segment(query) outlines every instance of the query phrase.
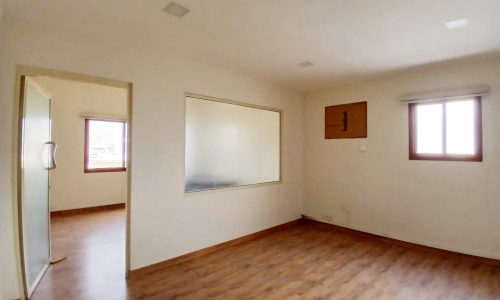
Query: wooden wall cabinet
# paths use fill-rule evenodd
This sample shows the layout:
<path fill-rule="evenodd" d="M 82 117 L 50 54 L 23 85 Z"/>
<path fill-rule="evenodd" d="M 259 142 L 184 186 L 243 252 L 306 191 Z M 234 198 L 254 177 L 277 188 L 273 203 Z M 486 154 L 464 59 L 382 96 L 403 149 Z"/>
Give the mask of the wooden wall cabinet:
<path fill-rule="evenodd" d="M 359 102 L 357 103 L 344 104 L 325 107 L 325 139 L 335 139 L 358 138 L 367 138 L 367 102 Z"/>

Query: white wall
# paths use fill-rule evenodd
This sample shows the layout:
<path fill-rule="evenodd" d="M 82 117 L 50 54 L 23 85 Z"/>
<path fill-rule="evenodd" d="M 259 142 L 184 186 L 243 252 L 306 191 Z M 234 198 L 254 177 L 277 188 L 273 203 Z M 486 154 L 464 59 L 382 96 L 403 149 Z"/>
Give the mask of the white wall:
<path fill-rule="evenodd" d="M 13 231 L 13 141 L 15 65 L 22 64 L 63 70 L 133 82 L 133 128 L 132 165 L 131 264 L 134 269 L 296 219 L 300 216 L 302 205 L 302 95 L 280 88 L 273 84 L 228 71 L 214 66 L 172 57 L 154 45 L 144 45 L 140 48 L 112 48 L 92 41 L 91 37 L 80 36 L 56 27 L 47 28 L 41 24 L 31 24 L 8 19 L 3 45 L 2 62 L 0 73 L 0 140 L 0 167 L 0 211 L 2 215 L 2 241 L 7 241 L 2 246 L 2 282 L 9 288 L 3 291 L 6 298 L 18 296 Z M 185 91 L 284 109 L 283 183 L 277 184 L 197 194 L 189 196 L 184 195 Z"/>
<path fill-rule="evenodd" d="M 305 159 L 305 184 L 304 213 L 319 218 L 333 214 L 336 224 L 402 240 L 493 258 L 500 258 L 500 203 L 498 196 L 500 192 L 500 140 L 498 136 L 500 129 L 500 59 L 438 66 L 410 71 L 378 79 L 312 93 L 307 96 L 304 113 Z M 484 83 L 491 87 L 491 94 L 483 99 L 483 131 L 484 163 L 456 162 L 410 161 L 408 157 L 408 116 L 407 105 L 398 102 L 398 97 L 408 93 L 460 88 L 473 86 Z M 368 139 L 324 140 L 324 107 L 330 105 L 368 100 Z M 367 152 L 360 152 L 361 145 L 367 145 Z"/>
<path fill-rule="evenodd" d="M 127 90 L 119 88 L 46 77 L 37 77 L 36 82 L 49 93 L 52 98 L 51 105 L 52 127 L 52 140 L 58 144 L 57 156 L 58 168 L 50 172 L 50 211 L 55 211 L 98 206 L 121 203 L 125 203 L 127 198 L 127 172 L 88 173 L 84 173 L 84 156 L 85 122 L 81 115 L 83 113 L 90 113 L 96 115 L 116 117 L 127 119 Z"/>

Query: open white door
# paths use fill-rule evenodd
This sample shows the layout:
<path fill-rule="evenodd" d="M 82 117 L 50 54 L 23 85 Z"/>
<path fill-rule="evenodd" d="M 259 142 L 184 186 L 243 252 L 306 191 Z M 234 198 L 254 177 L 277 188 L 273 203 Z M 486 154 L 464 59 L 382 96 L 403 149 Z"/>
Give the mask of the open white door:
<path fill-rule="evenodd" d="M 50 111 L 51 99 L 37 84 L 28 77 L 24 77 L 22 81 L 22 110 L 20 166 L 20 193 L 21 203 L 20 208 L 22 260 L 24 270 L 25 292 L 29 299 L 38 283 L 50 264 L 50 233 L 49 228 L 50 224 L 49 203 L 49 170 L 55 168 L 55 144 L 51 142 L 51 126 Z"/>

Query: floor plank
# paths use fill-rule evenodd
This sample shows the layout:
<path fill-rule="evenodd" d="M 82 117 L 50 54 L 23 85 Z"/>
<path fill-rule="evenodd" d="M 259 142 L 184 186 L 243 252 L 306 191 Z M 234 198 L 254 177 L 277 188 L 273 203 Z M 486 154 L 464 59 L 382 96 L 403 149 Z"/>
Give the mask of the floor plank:
<path fill-rule="evenodd" d="M 66 299 L 127 299 L 127 287 L 125 279 L 125 209 L 114 210 L 63 216 L 56 216 L 51 218 L 52 247 L 52 258 L 56 259 L 67 255 L 68 259 L 57 264 L 50 266 L 32 297 L 33 300 Z"/>
<path fill-rule="evenodd" d="M 500 267 L 479 262 L 475 262 L 452 255 L 445 255 L 423 249 L 415 249 L 367 238 L 315 222 L 306 222 L 266 236 L 234 246 L 136 278 L 127 282 L 123 279 L 124 273 L 124 212 L 113 211 L 74 217 L 53 218 L 54 246 L 55 257 L 59 254 L 68 254 L 70 258 L 51 268 L 47 273 L 33 299 L 371 299 L 500 299 Z"/>

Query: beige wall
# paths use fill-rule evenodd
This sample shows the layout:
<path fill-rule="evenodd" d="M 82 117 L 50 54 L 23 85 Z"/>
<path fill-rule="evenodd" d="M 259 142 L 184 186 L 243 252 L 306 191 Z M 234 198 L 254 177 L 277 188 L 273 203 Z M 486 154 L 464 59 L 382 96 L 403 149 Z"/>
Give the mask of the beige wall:
<path fill-rule="evenodd" d="M 89 173 L 83 173 L 84 159 L 84 120 L 81 116 L 82 113 L 90 113 L 95 115 L 115 117 L 127 119 L 127 90 L 119 88 L 45 77 L 37 77 L 35 80 L 51 95 L 52 139 L 58 144 L 57 159 L 58 165 L 56 170 L 50 172 L 50 210 L 55 211 L 105 205 L 127 202 L 127 172 Z"/>
<path fill-rule="evenodd" d="M 2 248 L 0 258 L 0 266 L 2 266 L 2 271 L 0 271 L 0 299 L 14 299 L 18 297 L 20 284 L 15 267 L 17 258 L 15 245 L 13 241 L 14 228 L 12 202 L 12 163 L 10 160 L 10 154 L 12 151 L 12 145 L 10 140 L 8 140 L 12 129 L 11 124 L 6 128 L 6 120 L 11 118 L 7 115 L 13 112 L 7 101 L 4 101 L 4 95 L 0 95 L 0 141 L 0 159 L 0 244 Z M 3 0 L 0 0 L 0 92 L 7 88 L 5 84 L 2 80 L 3 76 L 1 70 L 4 70 L 6 60 L 4 56 L 5 44 L 5 20 L 3 6 Z"/>
<path fill-rule="evenodd" d="M 1 252 L 5 251 L 7 255 L 0 255 L 0 265 L 13 265 L 9 260 L 15 259 L 14 252 L 14 246 L 11 239 L 11 233 L 8 233 L 13 229 L 10 216 L 13 211 L 2 209 L 5 207 L 1 205 L 0 216 L 0 245 L 6 245 L 6 249 Z M 15 277 L 10 274 L 5 274 L 5 272 L 0 272 L 0 299 L 7 297 L 12 290 L 17 290 L 17 284 L 15 280 Z M 2 56 L 3 52 L 2 42 L 3 40 L 3 0 L 0 0 L 0 69 L 3 62 Z M 6 172 L 0 171 L 0 187 L 4 187 L 1 182 L 5 182 L 5 184 L 9 184 L 10 179 L 6 176 Z M 9 161 L 0 160 L 0 170 L 4 170 Z M 0 101 L 0 112 L 4 111 L 5 108 L 2 101 Z M 9 284 L 14 286 L 12 288 L 8 288 Z M 0 132 L 0 137 L 4 137 L 1 134 Z"/>
<path fill-rule="evenodd" d="M 3 4 L 3 0 L 0 0 L 0 27 L 2 27 L 3 23 L 2 25 L 4 11 Z"/>
<path fill-rule="evenodd" d="M 500 59 L 492 60 L 439 66 L 406 72 L 387 77 L 312 93 L 307 96 L 304 109 L 305 162 L 305 184 L 304 213 L 321 219 L 325 215 L 333 215 L 335 224 L 412 242 L 493 258 L 500 258 L 500 200 L 500 140 L 498 136 L 500 129 Z M 408 161 L 408 116 L 407 105 L 400 103 L 398 97 L 407 93 L 452 89 L 474 86 L 485 83 L 491 87 L 491 94 L 483 99 L 483 121 L 484 163 L 464 162 Z M 368 100 L 368 139 L 324 140 L 324 107 L 330 105 Z M 367 145 L 367 152 L 359 151 L 362 145 Z"/>
<path fill-rule="evenodd" d="M 0 78 L 0 151 L 0 211 L 3 218 L 0 231 L 7 244 L 2 244 L 2 282 L 9 288 L 3 291 L 7 298 L 18 296 L 15 258 L 13 224 L 13 200 L 14 194 L 12 178 L 13 166 L 12 156 L 14 137 L 13 132 L 15 65 L 22 64 L 63 70 L 126 81 L 133 83 L 132 146 L 131 264 L 134 269 L 193 251 L 276 225 L 299 218 L 302 206 L 302 95 L 279 87 L 271 83 L 229 71 L 214 65 L 208 65 L 173 57 L 151 45 L 143 45 L 139 48 L 106 46 L 91 39 L 60 28 L 22 22 L 6 19 L 10 23 L 6 27 L 6 36 L 2 43 Z M 283 183 L 235 189 L 184 196 L 185 92 L 189 92 L 248 102 L 284 110 L 283 145 Z"/>

